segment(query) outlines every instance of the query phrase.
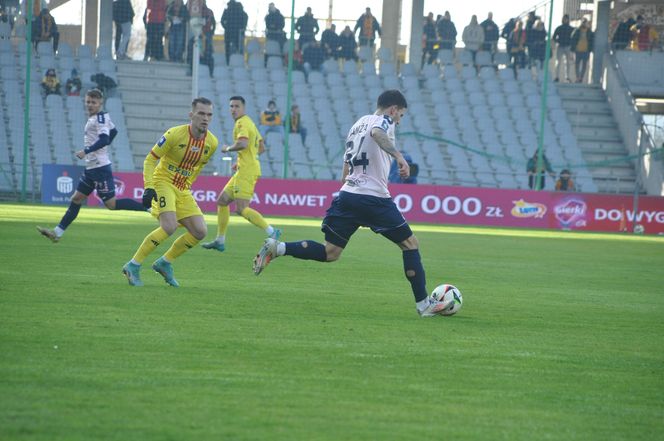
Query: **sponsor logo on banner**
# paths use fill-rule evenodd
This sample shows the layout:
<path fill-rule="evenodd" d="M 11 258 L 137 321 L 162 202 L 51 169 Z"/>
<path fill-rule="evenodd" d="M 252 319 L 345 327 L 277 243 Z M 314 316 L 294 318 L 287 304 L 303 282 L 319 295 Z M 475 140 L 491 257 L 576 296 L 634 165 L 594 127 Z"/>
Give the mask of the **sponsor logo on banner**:
<path fill-rule="evenodd" d="M 581 198 L 574 198 L 564 199 L 554 207 L 555 218 L 558 220 L 562 228 L 581 227 L 586 226 L 587 205 Z"/>
<path fill-rule="evenodd" d="M 519 218 L 542 218 L 546 214 L 547 210 L 546 205 L 539 203 L 535 203 L 527 202 L 522 199 L 513 202 L 514 205 L 511 211 L 512 216 Z"/>
<path fill-rule="evenodd" d="M 56 179 L 56 188 L 59 193 L 68 194 L 72 192 L 73 188 L 73 178 L 71 178 L 66 170 L 65 170 L 61 176 Z"/>

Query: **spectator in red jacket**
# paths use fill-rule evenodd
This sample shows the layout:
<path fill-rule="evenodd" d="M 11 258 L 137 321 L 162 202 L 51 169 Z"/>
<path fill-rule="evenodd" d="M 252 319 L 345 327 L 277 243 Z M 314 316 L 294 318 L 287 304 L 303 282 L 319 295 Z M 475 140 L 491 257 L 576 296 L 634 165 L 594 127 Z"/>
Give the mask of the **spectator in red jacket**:
<path fill-rule="evenodd" d="M 166 0 L 147 0 L 147 4 L 143 19 L 144 23 L 146 27 L 147 37 L 144 60 L 164 60 L 164 54 L 163 40 L 165 28 L 167 3 Z"/>

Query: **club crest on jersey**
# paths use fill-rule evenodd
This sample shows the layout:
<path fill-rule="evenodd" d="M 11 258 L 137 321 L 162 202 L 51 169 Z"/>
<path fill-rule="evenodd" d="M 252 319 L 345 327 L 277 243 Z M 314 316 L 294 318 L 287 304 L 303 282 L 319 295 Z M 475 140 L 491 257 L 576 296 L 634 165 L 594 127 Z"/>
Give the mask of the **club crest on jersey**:
<path fill-rule="evenodd" d="M 166 137 L 164 136 L 162 136 L 157 143 L 158 146 L 160 147 L 164 146 L 163 145 L 166 141 Z"/>
<path fill-rule="evenodd" d="M 180 144 L 177 146 L 181 149 L 186 147 L 186 144 Z"/>
<path fill-rule="evenodd" d="M 196 146 L 192 146 L 191 151 L 194 152 L 198 152 L 200 149 L 200 147 Z"/>

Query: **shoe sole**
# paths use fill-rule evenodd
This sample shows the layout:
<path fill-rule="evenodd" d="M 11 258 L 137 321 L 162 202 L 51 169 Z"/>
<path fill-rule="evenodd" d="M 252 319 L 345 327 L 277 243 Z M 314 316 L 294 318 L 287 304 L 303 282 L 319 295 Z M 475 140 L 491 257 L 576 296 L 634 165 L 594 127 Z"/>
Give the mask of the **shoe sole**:
<path fill-rule="evenodd" d="M 224 252 L 225 251 L 225 247 L 221 249 L 214 245 L 210 245 L 204 244 L 203 243 L 202 248 L 206 249 L 210 249 L 215 250 L 220 252 Z"/>
<path fill-rule="evenodd" d="M 59 239 L 57 236 L 50 234 L 52 233 L 48 230 L 40 227 L 36 227 L 38 232 L 43 236 L 47 238 L 53 242 L 54 243 L 58 243 Z"/>

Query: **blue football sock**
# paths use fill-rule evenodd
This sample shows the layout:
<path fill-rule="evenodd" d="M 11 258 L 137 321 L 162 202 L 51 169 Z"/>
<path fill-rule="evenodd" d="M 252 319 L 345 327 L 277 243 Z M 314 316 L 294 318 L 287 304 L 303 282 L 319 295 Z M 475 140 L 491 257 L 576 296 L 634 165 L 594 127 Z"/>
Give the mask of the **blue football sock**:
<path fill-rule="evenodd" d="M 81 206 L 82 205 L 71 202 L 66 212 L 57 226 L 63 230 L 64 230 L 75 220 L 80 210 Z"/>
<path fill-rule="evenodd" d="M 116 202 L 115 209 L 118 210 L 141 211 L 146 211 L 146 208 L 143 207 L 142 203 L 136 201 L 132 199 L 127 198 L 123 199 L 117 199 Z"/>
<path fill-rule="evenodd" d="M 425 272 L 421 262 L 420 254 L 418 249 L 412 250 L 403 250 L 403 258 L 404 270 L 406 277 L 410 283 L 416 303 L 428 298 L 428 294 L 426 288 L 426 281 Z"/>
<path fill-rule="evenodd" d="M 305 241 L 285 243 L 285 255 L 289 255 L 299 259 L 310 260 L 314 260 L 323 262 L 327 262 L 327 256 L 324 244 L 313 241 L 307 240 Z"/>

